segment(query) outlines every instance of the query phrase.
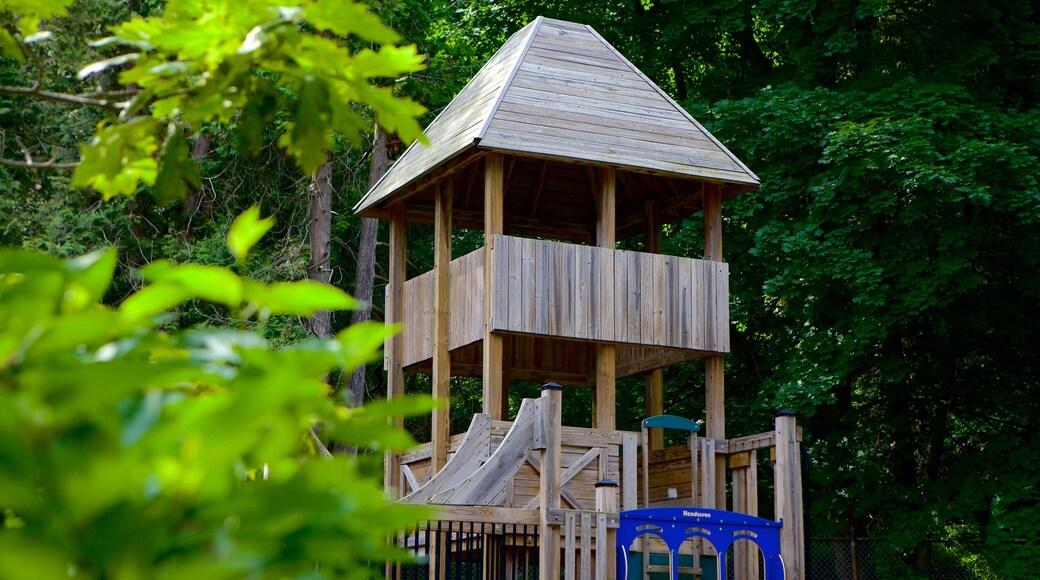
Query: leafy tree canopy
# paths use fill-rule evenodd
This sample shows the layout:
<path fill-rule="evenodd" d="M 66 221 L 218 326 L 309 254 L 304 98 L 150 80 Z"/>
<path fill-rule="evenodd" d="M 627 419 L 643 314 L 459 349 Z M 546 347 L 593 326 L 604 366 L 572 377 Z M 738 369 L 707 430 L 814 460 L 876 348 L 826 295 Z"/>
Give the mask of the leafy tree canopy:
<path fill-rule="evenodd" d="M 113 306 L 106 303 L 117 268 L 117 249 L 110 248 L 67 259 L 6 247 L 0 250 L 0 404 L 6 411 L 0 423 L 0 575 L 6 578 L 326 577 L 367 578 L 390 553 L 385 537 L 423 514 L 417 509 L 384 503 L 379 464 L 370 455 L 329 457 L 317 434 L 343 445 L 376 451 L 408 448 L 414 440 L 388 419 L 430 412 L 429 399 L 401 399 L 347 410 L 331 396 L 326 377 L 372 360 L 390 330 L 382 324 L 355 324 L 329 340 L 305 340 L 277 349 L 262 336 L 273 318 L 355 307 L 355 301 L 337 288 L 308 281 L 268 282 L 248 278 L 225 266 L 152 260 L 138 270 L 144 285 Z M 48 22 L 75 8 L 69 1 L 13 2 L 0 1 L 0 45 L 4 54 L 38 75 L 35 83 L 0 86 L 11 97 L 99 109 L 105 113 L 75 170 L 71 184 L 92 187 L 109 199 L 149 188 L 160 199 L 183 197 L 199 186 L 199 173 L 188 153 L 186 135 L 206 125 L 233 127 L 246 150 L 261 146 L 265 124 L 274 127 L 278 144 L 307 172 L 319 163 L 337 131 L 347 141 L 358 139 L 367 105 L 386 128 L 408 138 L 422 138 L 416 118 L 424 109 L 376 83 L 420 68 L 421 58 L 360 4 L 307 1 L 285 6 L 269 2 L 168 2 L 159 16 L 134 16 L 115 26 L 97 48 L 118 53 L 81 69 L 79 76 L 108 86 L 116 70 L 118 88 L 80 93 L 45 88 L 39 47 L 63 40 L 48 33 Z M 254 206 L 231 224 L 224 253 L 247 270 L 250 251 L 275 224 Z M 219 314 L 223 327 L 185 325 L 177 315 L 202 307 Z M 40 161 L 24 146 L 25 161 L 3 161 L 14 169 L 61 168 L 66 161 Z"/>

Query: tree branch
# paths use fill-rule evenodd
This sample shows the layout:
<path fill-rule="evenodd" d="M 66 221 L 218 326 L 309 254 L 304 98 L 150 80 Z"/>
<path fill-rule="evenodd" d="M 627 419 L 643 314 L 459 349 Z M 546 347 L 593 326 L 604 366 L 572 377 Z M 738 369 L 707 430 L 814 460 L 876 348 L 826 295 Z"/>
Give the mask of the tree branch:
<path fill-rule="evenodd" d="M 53 159 L 46 161 L 21 161 L 0 157 L 0 166 L 16 168 L 31 169 L 60 169 L 64 170 L 77 168 L 78 162 L 58 162 Z"/>
<path fill-rule="evenodd" d="M 5 85 L 0 85 L 0 94 L 37 97 L 55 102 L 88 106 L 92 106 L 115 111 L 121 110 L 123 107 L 122 103 L 106 99 L 99 99 L 73 94 L 41 90 L 38 84 L 31 87 L 24 87 Z"/>

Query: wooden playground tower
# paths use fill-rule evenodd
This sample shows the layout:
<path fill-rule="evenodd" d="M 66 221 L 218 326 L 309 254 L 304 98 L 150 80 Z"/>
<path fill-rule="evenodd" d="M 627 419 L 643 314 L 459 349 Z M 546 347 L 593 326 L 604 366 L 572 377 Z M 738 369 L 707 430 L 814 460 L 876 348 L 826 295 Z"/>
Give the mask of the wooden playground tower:
<path fill-rule="evenodd" d="M 385 346 L 390 398 L 405 394 L 405 373 L 430 373 L 434 397 L 448 401 L 452 376 L 477 377 L 483 380 L 483 413 L 474 416 L 467 433 L 451 435 L 447 405 L 432 412 L 432 441 L 412 453 L 387 456 L 386 488 L 399 501 L 441 504 L 438 519 L 470 526 L 468 535 L 457 528 L 427 527 L 406 543 L 429 559 L 427 577 L 443 577 L 450 572 L 440 557 L 467 552 L 486 578 L 519 577 L 517 547 L 536 552 L 539 576 L 615 578 L 613 539 L 620 512 L 663 505 L 697 506 L 758 515 L 757 452 L 768 450 L 774 460 L 777 520 L 782 519 L 781 551 L 788 578 L 804 578 L 799 444 L 793 416 L 780 413 L 773 431 L 727 440 L 725 418 L 724 357 L 729 350 L 728 269 L 722 254 L 722 202 L 758 187 L 758 177 L 589 26 L 540 17 L 513 35 L 427 129 L 429 145 L 413 144 L 355 208 L 358 215 L 390 219 L 390 256 L 386 319 L 404 328 Z M 662 368 L 696 358 L 705 359 L 705 432 L 691 434 L 689 445 L 664 449 L 662 430 L 618 431 L 615 424 L 617 378 L 645 376 L 648 417 L 663 414 Z M 704 259 L 660 255 L 662 226 L 703 212 Z M 406 230 L 409 222 L 433 223 L 435 269 L 406 279 Z M 592 429 L 560 425 L 569 388 L 592 388 Z M 515 418 L 508 415 L 510 381 L 553 383 L 539 399 L 525 399 Z M 485 246 L 452 260 L 452 228 L 483 229 Z M 733 561 L 738 578 L 758 578 L 758 553 L 738 544 Z M 646 553 L 644 575 L 660 570 L 651 560 L 654 542 L 648 539 L 631 548 Z M 639 235 L 643 251 L 616 250 L 617 242 Z M 680 570 L 694 578 L 703 572 L 696 561 Z M 518 525 L 538 531 L 522 541 Z M 403 574 L 400 566 L 387 568 L 390 576 Z"/>

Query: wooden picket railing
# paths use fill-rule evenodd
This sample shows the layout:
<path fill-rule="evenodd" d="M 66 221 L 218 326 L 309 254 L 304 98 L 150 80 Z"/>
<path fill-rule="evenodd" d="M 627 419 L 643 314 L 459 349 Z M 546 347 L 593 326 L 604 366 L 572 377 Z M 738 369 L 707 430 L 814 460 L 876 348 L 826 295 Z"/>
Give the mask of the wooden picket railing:
<path fill-rule="evenodd" d="M 708 353 L 724 353 L 730 350 L 728 307 L 728 264 L 719 262 L 497 235 L 492 240 L 493 259 L 491 330 L 522 335 L 617 343 L 635 348 L 678 349 Z M 449 324 L 449 349 L 455 350 L 482 340 L 484 330 L 485 252 L 482 248 L 451 261 L 450 272 L 451 318 Z M 406 368 L 432 358 L 434 276 L 432 271 L 406 281 L 403 290 L 403 364 Z"/>

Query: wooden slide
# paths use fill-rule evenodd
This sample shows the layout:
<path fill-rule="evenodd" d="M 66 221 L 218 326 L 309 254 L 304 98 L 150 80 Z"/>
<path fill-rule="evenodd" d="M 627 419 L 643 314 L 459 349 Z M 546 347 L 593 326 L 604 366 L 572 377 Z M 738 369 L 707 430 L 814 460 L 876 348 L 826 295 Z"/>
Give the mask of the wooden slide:
<path fill-rule="evenodd" d="M 506 485 L 524 463 L 535 444 L 536 435 L 541 424 L 541 405 L 539 399 L 525 399 L 510 430 L 494 453 L 488 454 L 490 447 L 490 416 L 483 414 L 475 416 L 467 433 L 452 459 L 424 485 L 400 501 L 412 503 L 496 506 L 505 504 Z"/>

